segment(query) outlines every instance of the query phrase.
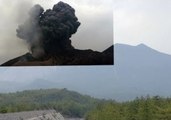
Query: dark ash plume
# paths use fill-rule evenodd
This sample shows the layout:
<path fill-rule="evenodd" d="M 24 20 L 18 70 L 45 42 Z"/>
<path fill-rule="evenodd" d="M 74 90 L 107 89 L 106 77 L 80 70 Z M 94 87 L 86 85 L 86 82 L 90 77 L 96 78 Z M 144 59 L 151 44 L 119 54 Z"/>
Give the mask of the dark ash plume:
<path fill-rule="evenodd" d="M 49 9 L 44 12 L 44 9 L 39 5 L 35 5 L 30 11 L 28 20 L 26 20 L 24 24 L 20 25 L 16 31 L 17 31 L 17 36 L 22 39 L 26 40 L 32 53 L 33 57 L 38 58 L 38 59 L 47 56 L 52 56 L 64 53 L 65 51 L 73 49 L 70 38 L 77 30 L 80 25 L 80 23 L 75 15 L 75 10 L 69 5 L 65 3 L 61 2 L 60 2 L 53 6 L 53 9 Z"/>

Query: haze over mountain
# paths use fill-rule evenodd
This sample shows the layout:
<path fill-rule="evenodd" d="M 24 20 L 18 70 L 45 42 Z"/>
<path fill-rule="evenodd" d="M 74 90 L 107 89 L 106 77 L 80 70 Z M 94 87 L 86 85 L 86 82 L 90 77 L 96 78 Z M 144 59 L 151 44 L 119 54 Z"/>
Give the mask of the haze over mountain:
<path fill-rule="evenodd" d="M 153 95 L 170 96 L 171 89 L 170 86 L 171 80 L 170 82 L 171 76 L 170 72 L 171 70 L 171 56 L 163 53 L 161 53 L 143 44 L 141 44 L 137 46 L 132 46 L 120 44 L 116 44 L 115 47 L 115 75 L 114 79 L 115 77 L 116 90 L 120 90 L 119 96 L 124 99 L 127 95 L 128 100 L 129 98 L 133 98 L 136 96 L 145 95 L 150 94 L 148 95 Z"/>
<path fill-rule="evenodd" d="M 0 84 L 0 91 L 3 92 L 21 90 L 26 89 L 49 88 L 55 88 L 53 87 L 62 88 L 66 88 L 72 90 L 78 91 L 78 92 L 100 98 L 109 98 L 117 100 L 128 100 L 133 99 L 138 96 L 153 95 L 167 96 L 171 96 L 171 86 L 170 88 L 171 80 L 171 55 L 165 54 L 155 50 L 143 44 L 137 45 L 138 46 L 133 46 L 122 44 L 115 44 L 115 66 L 94 66 L 80 67 L 46 68 L 43 67 L 39 68 L 28 68 L 24 70 L 26 68 L 14 68 L 6 69 L 6 71 L 3 71 L 3 76 L 7 77 L 3 80 L 3 84 Z M 17 83 L 9 81 L 10 77 L 12 79 L 21 79 L 15 82 Z M 7 86 L 12 83 L 12 87 L 7 87 Z M 31 77 L 36 75 L 34 74 L 39 74 L 35 77 Z M 27 78 L 23 77 L 27 75 Z M 15 74 L 20 74 L 18 76 Z M 9 76 L 15 77 L 13 78 Z"/>

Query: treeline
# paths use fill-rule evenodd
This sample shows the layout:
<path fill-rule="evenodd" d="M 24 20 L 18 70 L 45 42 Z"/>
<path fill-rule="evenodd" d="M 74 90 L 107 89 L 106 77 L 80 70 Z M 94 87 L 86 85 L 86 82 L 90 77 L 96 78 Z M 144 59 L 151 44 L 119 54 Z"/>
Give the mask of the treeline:
<path fill-rule="evenodd" d="M 120 103 L 113 101 L 112 101 L 97 105 L 97 107 L 89 112 L 88 113 L 86 116 L 86 120 L 171 120 L 171 98 L 163 98 L 158 96 L 152 97 L 147 96 L 147 97 L 136 98 L 135 100 L 126 102 Z"/>
<path fill-rule="evenodd" d="M 20 92 L 4 94 L 0 94 L 0 113 L 18 112 L 23 111 L 39 110 L 48 109 L 54 109 L 64 115 L 71 117 L 83 117 L 87 111 L 89 111 L 94 107 L 100 102 L 100 100 L 90 97 L 91 96 L 82 95 L 76 92 L 67 90 L 68 89 L 49 89 L 45 90 L 41 89 L 42 90 L 29 90 Z"/>

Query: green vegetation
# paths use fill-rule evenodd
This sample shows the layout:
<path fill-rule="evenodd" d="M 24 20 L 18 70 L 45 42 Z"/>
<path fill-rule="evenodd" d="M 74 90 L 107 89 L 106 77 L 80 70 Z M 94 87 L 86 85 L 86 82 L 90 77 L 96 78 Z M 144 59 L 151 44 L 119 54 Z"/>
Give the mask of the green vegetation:
<path fill-rule="evenodd" d="M 120 103 L 112 101 L 97 105 L 97 107 L 89 112 L 88 113 L 86 116 L 86 120 L 171 120 L 171 98 L 162 98 L 158 96 L 152 97 L 147 96 L 147 97 L 136 98 L 135 100 L 127 102 Z"/>
<path fill-rule="evenodd" d="M 163 98 L 158 96 L 152 97 L 147 96 L 147 97 L 136 98 L 136 99 L 132 101 L 122 102 L 118 102 L 111 100 L 102 100 L 96 99 L 86 95 L 82 95 L 76 92 L 70 91 L 66 89 L 49 89 L 45 90 L 41 89 L 39 90 L 29 90 L 20 92 L 4 94 L 0 94 L 0 113 L 16 112 L 25 111 L 49 109 L 54 109 L 56 110 L 65 116 L 72 117 L 85 117 L 85 120 L 171 120 L 171 98 Z"/>
<path fill-rule="evenodd" d="M 48 89 L 46 90 L 29 90 L 21 92 L 12 93 L 4 94 L 0 94 L 0 113 L 16 112 L 25 111 L 37 110 L 50 109 L 54 109 L 63 114 L 64 115 L 72 117 L 83 117 L 87 111 L 91 110 L 94 106 L 95 107 L 98 102 L 100 102 L 100 100 L 92 98 L 92 97 L 84 95 L 80 95 L 79 93 L 71 91 L 69 91 L 66 89 Z"/>

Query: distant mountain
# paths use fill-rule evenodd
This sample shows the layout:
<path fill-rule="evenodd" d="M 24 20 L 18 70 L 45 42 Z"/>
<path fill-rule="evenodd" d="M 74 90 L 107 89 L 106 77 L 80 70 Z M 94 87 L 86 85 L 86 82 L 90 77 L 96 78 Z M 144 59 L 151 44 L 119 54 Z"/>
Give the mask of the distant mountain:
<path fill-rule="evenodd" d="M 91 95 L 94 96 L 102 98 L 110 98 L 118 100 L 128 100 L 133 99 L 138 96 L 154 95 L 167 96 L 171 96 L 171 56 L 167 54 L 162 53 L 151 48 L 143 44 L 137 45 L 138 46 L 133 46 L 122 44 L 115 44 L 115 63 L 113 67 L 111 68 L 104 68 L 104 73 L 106 69 L 106 76 L 105 73 L 102 81 L 99 76 L 99 79 L 89 80 L 78 80 L 74 82 L 73 81 L 66 83 L 65 84 L 68 88 L 81 91 L 82 93 L 86 93 Z M 92 74 L 96 75 L 96 71 L 95 70 Z M 98 72 L 98 67 L 97 70 Z"/>
<path fill-rule="evenodd" d="M 171 61 L 170 63 L 171 56 L 160 52 L 153 49 L 143 44 L 140 44 L 136 46 L 132 46 L 123 44 L 116 44 L 115 47 L 115 55 L 116 65 L 118 66 L 122 66 L 141 67 L 139 66 L 148 67 L 161 67 L 166 66 L 171 67 Z"/>
<path fill-rule="evenodd" d="M 103 98 L 110 98 L 118 100 L 129 100 L 134 98 L 138 96 L 152 95 L 171 96 L 171 56 L 167 54 L 162 53 L 151 48 L 143 44 L 137 45 L 138 46 L 133 46 L 122 44 L 115 44 L 115 65 L 108 72 L 110 72 L 109 76 L 105 76 L 101 79 L 85 80 L 71 80 L 73 81 L 68 80 L 67 82 L 63 82 L 51 85 L 51 81 L 47 82 L 48 86 L 64 87 L 84 93 L 89 94 L 96 97 Z M 96 75 L 96 71 L 93 71 L 92 74 Z M 104 72 L 106 69 L 106 72 L 109 69 L 104 68 Z M 82 76 L 84 76 L 83 73 Z"/>
<path fill-rule="evenodd" d="M 115 59 L 114 66 L 109 66 L 75 67 L 71 67 L 53 68 L 55 69 L 49 68 L 45 70 L 47 68 L 41 68 L 41 70 L 37 69 L 32 69 L 34 77 L 37 73 L 40 79 L 33 77 L 32 79 L 29 74 L 25 79 L 29 78 L 29 82 L 25 83 L 20 83 L 19 87 L 15 87 L 15 84 L 12 86 L 13 90 L 16 88 L 16 90 L 43 88 L 66 88 L 70 90 L 78 91 L 83 94 L 87 94 L 93 96 L 93 97 L 114 99 L 119 100 L 128 100 L 133 99 L 138 96 L 153 95 L 167 96 L 171 96 L 171 55 L 165 54 L 155 50 L 143 44 L 137 45 L 138 46 L 133 46 L 122 44 L 115 44 L 114 46 L 115 52 L 114 57 Z M 17 72 L 15 68 L 14 70 L 10 69 L 11 73 L 7 72 L 4 76 L 10 75 L 11 77 L 12 75 L 16 78 L 16 73 L 22 73 L 22 77 L 27 75 L 29 71 Z M 9 85 L 11 83 L 3 83 L 3 88 L 11 88 L 9 86 L 5 87 L 5 85 Z M 41 78 L 40 70 L 44 71 L 42 76 Z M 5 79 L 10 79 L 9 76 Z M 5 89 L 6 92 L 10 90 Z M 11 74 L 15 72 L 15 75 Z"/>
<path fill-rule="evenodd" d="M 115 87 L 115 92 L 118 91 L 119 93 L 120 98 L 118 99 L 131 99 L 136 97 L 137 96 L 146 95 L 148 94 L 153 95 L 170 96 L 171 94 L 171 86 L 170 88 L 171 80 L 171 56 L 167 54 L 162 53 L 151 48 L 143 44 L 137 45 L 138 46 L 133 46 L 121 44 L 116 44 L 115 47 L 115 64 L 114 73 L 115 71 L 114 79 L 113 83 Z"/>

